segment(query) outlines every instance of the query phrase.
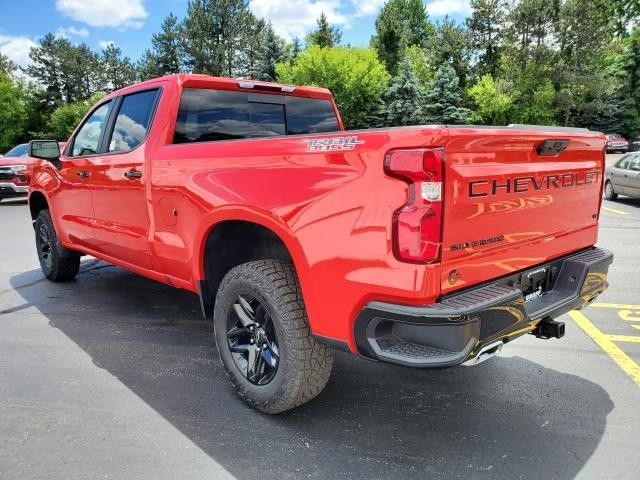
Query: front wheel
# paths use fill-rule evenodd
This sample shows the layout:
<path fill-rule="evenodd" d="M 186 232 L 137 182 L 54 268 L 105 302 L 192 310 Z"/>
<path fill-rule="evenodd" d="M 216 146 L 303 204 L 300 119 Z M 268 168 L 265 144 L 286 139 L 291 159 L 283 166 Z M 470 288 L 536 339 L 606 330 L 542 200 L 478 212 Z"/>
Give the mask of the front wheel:
<path fill-rule="evenodd" d="M 256 409 L 269 414 L 276 414 L 296 407 L 310 400 L 320 393 L 328 381 L 332 367 L 332 353 L 330 349 L 318 343 L 311 334 L 300 288 L 295 269 L 291 263 L 277 260 L 261 260 L 242 264 L 230 270 L 224 278 L 216 295 L 214 318 L 215 337 L 219 354 L 227 374 L 240 397 Z"/>
<path fill-rule="evenodd" d="M 35 227 L 36 244 L 39 261 L 44 276 L 49 280 L 58 282 L 72 280 L 79 273 L 80 260 L 80 256 L 63 257 L 59 254 L 61 250 L 56 232 L 49 211 L 45 209 L 39 212 L 36 220 Z"/>
<path fill-rule="evenodd" d="M 605 184 L 605 188 L 604 191 L 605 195 L 605 199 L 611 201 L 616 200 L 616 199 L 618 195 L 619 194 L 615 193 L 612 183 L 608 179 Z"/>

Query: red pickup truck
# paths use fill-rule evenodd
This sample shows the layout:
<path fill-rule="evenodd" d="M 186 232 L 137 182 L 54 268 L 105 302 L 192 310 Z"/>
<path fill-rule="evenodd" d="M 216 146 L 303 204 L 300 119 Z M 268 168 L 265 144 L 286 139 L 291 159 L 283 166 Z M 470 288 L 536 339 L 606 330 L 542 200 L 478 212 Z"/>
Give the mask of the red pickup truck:
<path fill-rule="evenodd" d="M 278 414 L 316 397 L 329 380 L 333 347 L 373 360 L 417 367 L 443 367 L 478 363 L 496 354 L 502 345 L 528 332 L 540 338 L 561 338 L 565 325 L 553 319 L 573 309 L 584 307 L 606 289 L 611 253 L 595 247 L 602 192 L 605 136 L 585 130 L 512 125 L 507 127 L 431 126 L 345 131 L 332 96 L 328 90 L 195 75 L 176 75 L 140 83 L 110 94 L 94 107 L 73 134 L 62 153 L 54 141 L 31 141 L 30 155 L 43 159 L 34 170 L 29 197 L 39 259 L 45 276 L 54 281 L 70 280 L 79 272 L 80 256 L 88 254 L 164 283 L 198 293 L 204 315 L 213 320 L 218 351 L 228 375 L 241 397 L 261 411 Z"/>

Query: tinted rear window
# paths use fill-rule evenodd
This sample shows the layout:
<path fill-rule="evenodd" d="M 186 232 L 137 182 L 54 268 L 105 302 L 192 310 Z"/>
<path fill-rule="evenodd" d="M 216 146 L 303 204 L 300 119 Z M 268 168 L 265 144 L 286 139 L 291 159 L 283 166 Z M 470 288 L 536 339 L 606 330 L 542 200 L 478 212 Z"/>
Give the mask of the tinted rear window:
<path fill-rule="evenodd" d="M 329 132 L 338 130 L 337 119 L 331 102 L 327 100 L 269 94 L 203 89 L 184 89 L 182 96 L 174 136 L 174 143 L 182 143 L 265 137 L 271 136 Z"/>

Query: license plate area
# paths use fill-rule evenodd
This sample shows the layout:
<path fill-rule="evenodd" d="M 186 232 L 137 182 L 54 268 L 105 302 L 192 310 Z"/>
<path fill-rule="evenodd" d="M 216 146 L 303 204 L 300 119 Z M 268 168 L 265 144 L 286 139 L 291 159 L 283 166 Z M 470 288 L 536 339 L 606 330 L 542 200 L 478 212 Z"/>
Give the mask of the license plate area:
<path fill-rule="evenodd" d="M 549 290 L 549 277 L 550 267 L 542 267 L 535 270 L 523 273 L 520 279 L 520 286 L 526 303 L 530 302 L 544 295 Z"/>

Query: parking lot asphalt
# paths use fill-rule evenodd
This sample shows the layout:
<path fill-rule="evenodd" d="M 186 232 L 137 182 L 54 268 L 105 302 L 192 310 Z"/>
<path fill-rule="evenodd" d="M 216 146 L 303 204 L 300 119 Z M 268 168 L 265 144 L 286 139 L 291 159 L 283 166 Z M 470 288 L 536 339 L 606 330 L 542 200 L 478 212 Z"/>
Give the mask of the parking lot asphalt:
<path fill-rule="evenodd" d="M 498 357 L 473 368 L 418 370 L 373 363 L 338 351 L 330 382 L 324 392 L 312 402 L 286 414 L 270 417 L 255 412 L 237 399 L 217 358 L 210 324 L 201 319 L 197 297 L 93 259 L 85 259 L 76 281 L 57 285 L 44 280 L 38 266 L 26 202 L 18 200 L 0 203 L 0 479 L 303 479 L 423 479 L 427 478 L 548 479 L 638 479 L 640 440 L 640 200 L 604 201 L 599 244 L 617 255 L 610 272 L 610 289 L 589 309 L 563 317 L 568 329 L 564 339 L 543 341 L 528 336 L 506 346 Z"/>

